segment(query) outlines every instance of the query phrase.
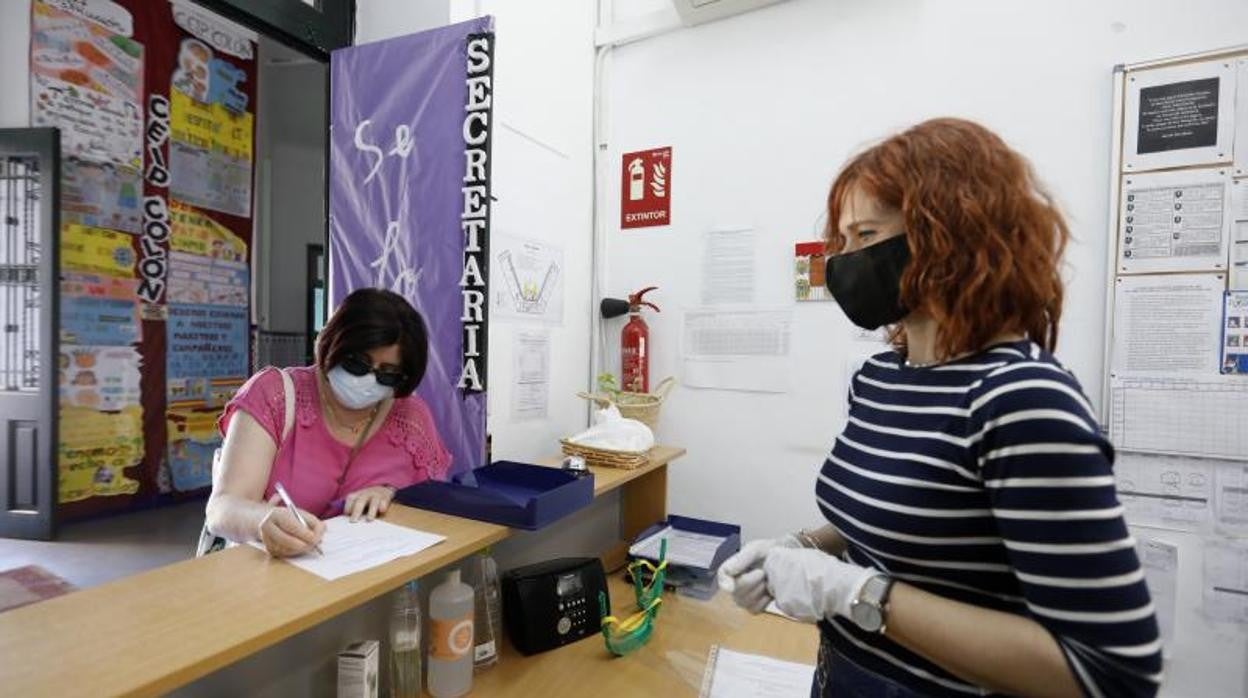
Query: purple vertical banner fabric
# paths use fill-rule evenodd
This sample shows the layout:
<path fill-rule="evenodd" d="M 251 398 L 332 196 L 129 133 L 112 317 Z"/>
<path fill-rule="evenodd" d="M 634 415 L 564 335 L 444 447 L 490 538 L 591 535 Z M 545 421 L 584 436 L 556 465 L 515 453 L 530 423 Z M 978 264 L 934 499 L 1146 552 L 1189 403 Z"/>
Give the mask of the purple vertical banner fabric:
<path fill-rule="evenodd" d="M 417 392 L 430 407 L 441 438 L 453 456 L 452 474 L 484 464 L 486 404 L 483 370 L 481 382 L 462 380 L 471 353 L 479 351 L 478 364 L 485 366 L 484 336 L 476 346 L 477 331 L 485 332 L 484 319 L 471 324 L 467 287 L 484 274 L 468 268 L 477 238 L 466 236 L 470 216 L 482 215 L 483 223 L 472 229 L 488 239 L 488 168 L 482 198 L 466 189 L 466 139 L 475 139 L 483 123 L 488 158 L 489 84 L 484 93 L 485 114 L 466 122 L 466 111 L 480 111 L 483 95 L 470 73 L 481 73 L 480 37 L 492 48 L 493 17 L 485 17 L 443 28 L 335 51 L 331 57 L 330 299 L 334 307 L 354 289 L 379 286 L 401 293 L 424 317 L 430 336 L 429 368 Z M 470 194 L 480 210 L 470 215 Z"/>

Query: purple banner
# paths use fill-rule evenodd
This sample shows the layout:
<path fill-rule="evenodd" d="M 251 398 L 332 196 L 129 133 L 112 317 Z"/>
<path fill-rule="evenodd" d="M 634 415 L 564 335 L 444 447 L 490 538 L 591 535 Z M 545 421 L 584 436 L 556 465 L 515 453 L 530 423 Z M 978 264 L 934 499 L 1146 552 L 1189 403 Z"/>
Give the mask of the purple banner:
<path fill-rule="evenodd" d="M 486 403 L 485 384 L 485 264 L 488 235 L 488 168 L 493 18 L 487 16 L 448 27 L 334 51 L 331 60 L 330 299 L 335 307 L 349 292 L 362 287 L 382 287 L 401 293 L 424 316 L 430 335 L 429 368 L 417 392 L 430 407 L 441 438 L 453 456 L 452 474 L 484 464 Z"/>

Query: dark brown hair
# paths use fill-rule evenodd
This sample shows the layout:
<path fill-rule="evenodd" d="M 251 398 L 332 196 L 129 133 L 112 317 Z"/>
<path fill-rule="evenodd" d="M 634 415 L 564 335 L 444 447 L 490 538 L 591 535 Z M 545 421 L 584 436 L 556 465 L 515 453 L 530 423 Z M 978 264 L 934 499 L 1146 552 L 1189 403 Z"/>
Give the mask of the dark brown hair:
<path fill-rule="evenodd" d="M 428 336 L 423 318 L 403 297 L 391 291 L 374 288 L 361 288 L 349 294 L 337 308 L 318 336 L 316 346 L 316 364 L 325 373 L 351 355 L 366 356 L 368 351 L 398 343 L 400 352 L 400 368 L 405 378 L 395 389 L 395 397 L 407 397 L 416 389 L 425 374 L 428 358 Z"/>
<path fill-rule="evenodd" d="M 901 280 L 901 302 L 905 307 L 930 314 L 938 326 L 937 351 L 946 357 L 977 351 L 1001 333 L 1021 333 L 1050 351 L 1055 348 L 1063 300 L 1060 262 L 1070 231 L 1051 197 L 1039 184 L 1028 162 L 985 127 L 963 119 L 941 118 L 927 121 L 889 138 L 853 158 L 837 176 L 827 199 L 828 220 L 825 235 L 829 251 L 836 254 L 844 243 L 837 229 L 847 194 L 853 187 L 902 213 L 911 260 Z M 894 346 L 904 350 L 907 341 L 899 324 L 890 336 Z"/>

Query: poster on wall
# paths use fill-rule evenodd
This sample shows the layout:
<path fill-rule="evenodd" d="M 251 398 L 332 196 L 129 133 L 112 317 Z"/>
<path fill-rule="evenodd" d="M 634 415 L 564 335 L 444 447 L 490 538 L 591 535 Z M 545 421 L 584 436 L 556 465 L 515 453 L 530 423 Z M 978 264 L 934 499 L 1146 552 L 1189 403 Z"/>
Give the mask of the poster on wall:
<path fill-rule="evenodd" d="M 1221 271 L 1227 268 L 1231 229 L 1230 201 L 1231 181 L 1225 168 L 1205 169 L 1123 175 L 1118 228 L 1118 270 L 1122 274 L 1186 271 Z"/>
<path fill-rule="evenodd" d="M 55 126 L 60 129 L 62 156 L 112 165 L 133 176 L 141 165 L 143 120 L 140 106 L 143 81 L 143 46 L 135 40 L 89 18 L 104 16 L 104 12 L 93 13 L 96 3 L 53 3 L 37 0 L 32 5 L 30 71 L 32 126 Z M 114 18 L 114 26 L 124 28 L 131 23 L 129 12 L 111 2 L 98 5 Z M 75 12 L 62 9 L 77 4 L 83 12 Z"/>
<path fill-rule="evenodd" d="M 672 147 L 668 147 L 625 153 L 622 157 L 621 195 L 621 228 L 626 229 L 671 225 Z"/>
<path fill-rule="evenodd" d="M 1228 291 L 1225 295 L 1224 311 L 1222 321 L 1223 334 L 1221 343 L 1222 347 L 1221 369 L 1223 373 L 1248 376 L 1248 291 Z"/>
<path fill-rule="evenodd" d="M 246 308 L 211 305 L 169 304 L 166 370 L 169 402 L 197 404 L 204 407 L 219 407 L 248 377 L 248 345 L 249 318 Z"/>
<path fill-rule="evenodd" d="M 1123 166 L 1129 172 L 1230 162 L 1232 155 L 1237 81 L 1234 63 L 1229 59 L 1218 60 L 1130 72 L 1126 80 L 1126 99 L 1124 117 Z"/>
<path fill-rule="evenodd" d="M 495 319 L 558 325 L 563 323 L 564 282 L 563 277 L 564 257 L 562 247 L 534 240 L 496 234 L 491 242 L 492 264 L 492 312 Z"/>
<path fill-rule="evenodd" d="M 351 291 L 366 287 L 386 288 L 404 296 L 425 319 L 430 339 L 430 360 L 418 393 L 429 406 L 441 438 L 452 456 L 452 474 L 484 464 L 490 257 L 490 133 L 493 68 L 493 19 L 485 17 L 442 28 L 335 51 L 331 56 L 330 281 L 331 306 L 336 306 Z"/>
<path fill-rule="evenodd" d="M 61 405 L 90 408 L 105 411 L 120 411 L 126 408 L 140 406 L 140 379 L 141 357 L 133 346 L 62 345 L 58 366 L 58 378 Z"/>
<path fill-rule="evenodd" d="M 825 280 L 826 264 L 826 244 L 822 241 L 795 243 L 795 297 L 798 302 L 813 301 L 828 301 L 833 300 L 826 286 Z"/>
<path fill-rule="evenodd" d="M 31 13 L 31 123 L 59 126 L 62 132 L 62 233 L 61 480 L 62 515 L 67 519 L 124 508 L 172 490 L 191 491 L 207 486 L 201 454 L 216 436 L 201 426 L 214 419 L 224 401 L 246 377 L 249 360 L 249 253 L 256 80 L 255 35 L 193 3 L 128 0 L 34 0 Z M 201 347 L 208 361 L 174 353 L 190 346 Z M 171 302 L 175 321 L 166 323 Z"/>

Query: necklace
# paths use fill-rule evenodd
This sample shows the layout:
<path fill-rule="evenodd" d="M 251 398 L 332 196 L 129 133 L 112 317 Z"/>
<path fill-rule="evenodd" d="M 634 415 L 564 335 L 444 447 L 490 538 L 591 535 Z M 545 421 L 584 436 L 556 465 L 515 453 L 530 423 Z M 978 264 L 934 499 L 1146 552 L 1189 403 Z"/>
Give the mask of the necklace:
<path fill-rule="evenodd" d="M 339 426 L 348 430 L 354 436 L 358 436 L 365 427 L 365 425 L 371 425 L 375 419 L 381 406 L 382 402 L 379 402 L 374 405 L 368 416 L 357 421 L 353 424 L 349 424 L 342 416 L 334 404 L 333 399 L 326 392 L 321 393 L 327 397 L 324 401 L 332 418 Z M 322 388 L 328 388 L 326 386 L 322 377 Z"/>

